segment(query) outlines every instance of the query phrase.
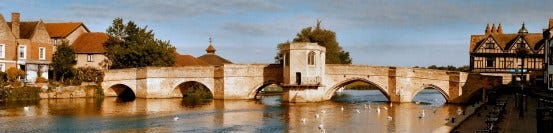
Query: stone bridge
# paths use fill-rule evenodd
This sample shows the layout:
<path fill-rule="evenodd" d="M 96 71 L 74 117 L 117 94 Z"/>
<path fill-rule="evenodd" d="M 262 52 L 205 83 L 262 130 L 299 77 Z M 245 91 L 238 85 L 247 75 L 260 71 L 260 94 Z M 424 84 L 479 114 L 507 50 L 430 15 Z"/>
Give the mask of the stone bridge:
<path fill-rule="evenodd" d="M 207 87 L 213 95 L 215 99 L 254 99 L 258 91 L 268 85 L 273 84 L 282 85 L 283 81 L 282 71 L 282 65 L 270 64 L 231 64 L 217 67 L 151 67 L 113 70 L 106 71 L 106 75 L 102 84 L 105 96 L 119 96 L 125 92 L 130 92 L 138 98 L 171 98 L 182 97 L 182 85 L 193 82 L 200 83 Z M 411 102 L 415 95 L 420 91 L 426 88 L 432 88 L 438 90 L 445 98 L 449 103 L 460 103 L 465 101 L 476 92 L 482 89 L 483 85 L 483 79 L 488 78 L 494 81 L 500 82 L 501 78 L 490 76 L 486 76 L 461 72 L 454 72 L 439 70 L 411 68 L 391 67 L 360 65 L 329 65 L 326 65 L 326 73 L 321 84 L 325 84 L 315 89 L 285 89 L 285 94 L 295 100 L 287 100 L 291 102 L 315 102 L 329 100 L 339 88 L 356 81 L 361 81 L 376 86 L 391 102 Z M 306 92 L 299 95 L 295 91 Z M 490 86 L 498 83 L 490 82 Z"/>
<path fill-rule="evenodd" d="M 376 86 L 391 102 L 410 102 L 418 92 L 426 88 L 433 88 L 439 91 L 449 103 L 460 103 L 465 101 L 480 90 L 487 84 L 491 86 L 500 84 L 502 77 L 486 76 L 461 72 L 413 68 L 360 65 L 337 65 L 325 63 L 325 48 L 313 43 L 292 43 L 283 47 L 284 60 L 282 64 L 226 64 L 222 66 L 199 66 L 177 67 L 152 67 L 112 70 L 106 71 L 102 87 L 106 96 L 129 96 L 143 98 L 164 98 L 183 97 L 183 92 L 192 83 L 199 83 L 207 87 L 216 99 L 254 99 L 257 93 L 267 85 L 276 84 L 283 87 L 283 101 L 290 102 L 316 102 L 329 100 L 338 89 L 352 82 L 361 81 Z"/>

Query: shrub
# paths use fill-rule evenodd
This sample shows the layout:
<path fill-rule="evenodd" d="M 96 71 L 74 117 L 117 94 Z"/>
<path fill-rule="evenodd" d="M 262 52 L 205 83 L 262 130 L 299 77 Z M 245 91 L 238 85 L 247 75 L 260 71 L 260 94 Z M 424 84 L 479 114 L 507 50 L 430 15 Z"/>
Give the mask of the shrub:
<path fill-rule="evenodd" d="M 0 72 L 0 87 L 2 87 L 6 85 L 7 82 L 8 84 L 7 78 L 7 74 L 4 72 Z"/>
<path fill-rule="evenodd" d="M 76 76 L 77 80 L 84 82 L 94 82 L 98 83 L 103 81 L 104 74 L 103 71 L 100 70 L 92 67 L 81 67 L 76 69 Z"/>
<path fill-rule="evenodd" d="M 10 67 L 7 71 L 7 76 L 8 82 L 12 83 L 12 86 L 20 86 L 21 84 L 22 83 L 18 80 L 20 77 L 24 77 L 25 75 L 24 71 L 13 67 Z"/>

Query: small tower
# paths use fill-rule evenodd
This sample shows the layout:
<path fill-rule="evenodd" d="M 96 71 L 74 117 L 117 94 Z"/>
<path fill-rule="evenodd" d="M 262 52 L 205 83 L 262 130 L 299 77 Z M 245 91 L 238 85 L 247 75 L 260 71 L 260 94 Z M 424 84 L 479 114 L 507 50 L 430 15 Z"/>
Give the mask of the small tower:
<path fill-rule="evenodd" d="M 319 90 L 323 90 L 321 86 L 324 82 L 325 68 L 325 56 L 326 48 L 321 46 L 316 43 L 291 43 L 283 46 L 281 53 L 282 52 L 284 56 L 283 67 L 283 84 L 282 86 L 284 89 L 283 101 L 294 102 L 301 102 L 320 101 L 322 97 L 318 99 L 303 99 L 309 97 L 310 93 L 315 93 L 313 92 L 302 91 L 307 89 L 316 90 L 317 94 Z M 302 97 L 304 98 L 297 98 Z"/>
<path fill-rule="evenodd" d="M 325 54 L 326 48 L 320 46 L 316 43 L 293 43 L 284 46 L 282 53 L 284 53 L 284 65 L 283 63 L 284 71 L 284 85 L 317 85 L 321 83 L 321 79 L 324 74 L 325 68 Z"/>

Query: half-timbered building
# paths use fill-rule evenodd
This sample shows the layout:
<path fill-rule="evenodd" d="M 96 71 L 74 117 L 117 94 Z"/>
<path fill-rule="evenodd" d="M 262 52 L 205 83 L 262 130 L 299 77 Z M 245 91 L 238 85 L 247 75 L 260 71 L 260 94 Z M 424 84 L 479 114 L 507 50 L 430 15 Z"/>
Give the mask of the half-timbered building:
<path fill-rule="evenodd" d="M 508 83 L 514 80 L 518 80 L 516 74 L 524 73 L 524 78 L 529 78 L 534 84 L 536 80 L 543 80 L 543 75 L 544 65 L 544 41 L 541 33 L 528 33 L 528 31 L 523 23 L 521 27 L 518 31 L 518 33 L 510 33 L 504 34 L 500 23 L 497 27 L 493 23 L 491 29 L 488 23 L 486 27 L 484 35 L 471 35 L 470 48 L 470 68 L 471 72 L 502 76 L 504 76 L 503 83 Z"/>

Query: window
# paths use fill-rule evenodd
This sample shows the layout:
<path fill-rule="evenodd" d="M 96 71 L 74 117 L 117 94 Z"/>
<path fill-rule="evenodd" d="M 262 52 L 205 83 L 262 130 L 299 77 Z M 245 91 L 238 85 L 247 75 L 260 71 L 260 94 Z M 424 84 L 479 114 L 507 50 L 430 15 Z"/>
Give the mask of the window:
<path fill-rule="evenodd" d="M 1 72 L 5 72 L 5 64 L 4 63 L 0 63 L 0 70 Z"/>
<path fill-rule="evenodd" d="M 87 61 L 89 62 L 93 62 L 94 61 L 93 58 L 93 54 L 88 54 L 87 57 Z"/>
<path fill-rule="evenodd" d="M 5 45 L 4 44 L 0 44 L 0 58 L 5 58 L 5 51 L 4 53 L 5 49 Z"/>
<path fill-rule="evenodd" d="M 486 60 L 486 67 L 494 67 L 495 65 L 495 58 L 493 57 L 487 57 Z"/>
<path fill-rule="evenodd" d="M 485 48 L 488 49 L 494 49 L 494 43 L 486 43 Z"/>
<path fill-rule="evenodd" d="M 314 62 L 315 52 L 311 51 L 308 55 L 308 65 L 314 65 Z"/>
<path fill-rule="evenodd" d="M 20 45 L 18 51 L 19 49 L 18 54 L 19 59 L 26 59 L 26 54 L 27 50 L 26 52 L 26 46 L 24 45 L 21 46 Z"/>
<path fill-rule="evenodd" d="M 41 60 L 45 60 L 46 58 L 46 48 L 42 47 L 39 47 L 39 59 Z"/>

